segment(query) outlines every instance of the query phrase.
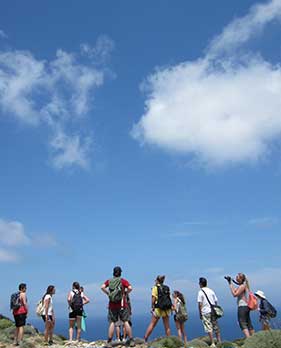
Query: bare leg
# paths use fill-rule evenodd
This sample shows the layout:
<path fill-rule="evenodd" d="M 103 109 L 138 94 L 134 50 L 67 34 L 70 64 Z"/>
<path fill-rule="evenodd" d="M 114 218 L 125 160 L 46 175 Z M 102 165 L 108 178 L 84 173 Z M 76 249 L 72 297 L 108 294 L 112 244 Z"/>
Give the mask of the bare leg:
<path fill-rule="evenodd" d="M 181 341 L 182 339 L 182 333 L 180 325 L 180 322 L 179 321 L 175 321 L 176 328 L 177 330 L 178 336 L 180 339 Z"/>
<path fill-rule="evenodd" d="M 169 321 L 169 316 L 164 316 L 166 317 L 162 317 L 163 322 L 165 330 L 166 336 L 170 336 L 171 334 L 170 326 Z"/>
<path fill-rule="evenodd" d="M 248 329 L 244 329 L 242 330 L 246 338 L 251 336 L 250 335 L 250 334 Z"/>
<path fill-rule="evenodd" d="M 212 332 L 208 332 L 208 334 L 212 345 L 214 342 L 213 333 Z"/>
<path fill-rule="evenodd" d="M 129 338 L 132 338 L 132 331 L 131 326 L 130 326 L 128 321 L 125 321 L 124 323 L 124 327 L 126 331 L 126 335 L 127 334 Z"/>
<path fill-rule="evenodd" d="M 16 327 L 14 338 L 14 344 L 17 344 L 18 342 L 19 331 L 19 327 Z"/>
<path fill-rule="evenodd" d="M 150 335 L 158 322 L 159 318 L 154 316 L 153 314 L 151 320 L 151 321 L 147 329 L 145 334 L 144 339 L 147 340 Z"/>
<path fill-rule="evenodd" d="M 112 339 L 114 334 L 114 330 L 115 326 L 114 322 L 111 322 L 109 326 L 108 333 L 108 337 L 111 341 Z"/>
<path fill-rule="evenodd" d="M 184 343 L 186 346 L 187 340 L 187 335 L 185 329 L 185 324 L 183 321 L 181 324 L 180 322 L 180 327 L 183 338 Z"/>
<path fill-rule="evenodd" d="M 51 324 L 52 325 L 50 321 L 48 319 L 45 323 L 45 329 L 44 334 L 45 342 L 48 342 L 50 332 L 51 328 Z"/>
<path fill-rule="evenodd" d="M 215 332 L 216 334 L 217 341 L 220 343 L 221 341 L 221 335 L 219 330 Z"/>
<path fill-rule="evenodd" d="M 77 331 L 77 336 L 76 338 L 79 342 L 81 335 L 81 323 L 82 317 L 79 317 L 79 315 L 76 319 Z"/>
<path fill-rule="evenodd" d="M 17 329 L 19 329 L 18 332 L 18 342 L 21 342 L 23 340 L 24 330 L 24 326 L 22 326 Z"/>
<path fill-rule="evenodd" d="M 116 335 L 116 339 L 119 340 L 120 340 L 120 326 L 115 326 Z"/>
<path fill-rule="evenodd" d="M 72 341 L 73 339 L 73 335 L 75 320 L 69 320 L 69 340 Z"/>

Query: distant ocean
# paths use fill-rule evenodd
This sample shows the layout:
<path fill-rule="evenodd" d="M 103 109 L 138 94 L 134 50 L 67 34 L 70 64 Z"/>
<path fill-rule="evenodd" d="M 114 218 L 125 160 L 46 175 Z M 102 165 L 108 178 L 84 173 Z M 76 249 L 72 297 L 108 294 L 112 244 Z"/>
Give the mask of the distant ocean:
<path fill-rule="evenodd" d="M 86 340 L 93 341 L 100 339 L 107 339 L 107 333 L 108 323 L 106 317 L 102 318 L 93 318 L 90 316 L 86 319 L 87 331 L 82 333 L 82 338 Z M 232 340 L 243 336 L 237 322 L 236 313 L 228 312 L 219 321 L 222 337 L 225 340 Z M 186 323 L 186 329 L 189 340 L 201 336 L 205 335 L 202 325 L 197 313 L 190 313 L 189 319 Z M 150 316 L 144 315 L 137 315 L 132 317 L 133 327 L 133 336 L 142 338 L 150 321 Z M 68 319 L 57 319 L 55 329 L 55 333 L 68 337 Z M 164 335 L 164 328 L 161 320 L 160 319 L 150 338 L 152 339 Z M 44 331 L 44 325 L 42 320 L 38 319 L 29 319 L 29 323 L 37 327 L 40 331 Z M 258 321 L 258 313 L 256 312 L 251 315 L 253 324 L 256 330 L 260 330 L 260 324 Z M 170 323 L 173 336 L 177 334 L 173 318 L 171 316 Z M 275 328 L 281 328 L 280 321 L 275 318 L 274 323 Z"/>

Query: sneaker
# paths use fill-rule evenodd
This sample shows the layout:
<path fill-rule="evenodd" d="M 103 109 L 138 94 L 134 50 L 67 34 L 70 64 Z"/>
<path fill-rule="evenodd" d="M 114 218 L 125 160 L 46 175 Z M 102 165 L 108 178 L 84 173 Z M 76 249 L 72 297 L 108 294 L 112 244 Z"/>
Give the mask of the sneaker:
<path fill-rule="evenodd" d="M 50 346 L 54 344 L 55 343 L 51 340 L 49 340 L 48 345 Z"/>
<path fill-rule="evenodd" d="M 210 347 L 212 348 L 216 348 L 216 347 L 215 343 L 212 343 Z"/>

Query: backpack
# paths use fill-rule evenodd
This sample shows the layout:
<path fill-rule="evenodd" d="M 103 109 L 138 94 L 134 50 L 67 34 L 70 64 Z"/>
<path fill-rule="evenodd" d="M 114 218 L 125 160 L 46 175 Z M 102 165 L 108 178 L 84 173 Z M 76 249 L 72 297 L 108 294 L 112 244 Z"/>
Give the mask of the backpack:
<path fill-rule="evenodd" d="M 256 297 L 253 293 L 249 291 L 248 295 L 248 299 L 247 304 L 249 309 L 252 310 L 256 310 L 258 307 L 258 302 Z"/>
<path fill-rule="evenodd" d="M 73 311 L 78 311 L 83 310 L 83 300 L 80 292 L 78 291 L 73 291 L 73 295 L 71 301 L 70 306 Z"/>
<path fill-rule="evenodd" d="M 37 303 L 36 307 L 36 311 L 35 309 L 37 316 L 41 317 L 43 314 L 45 306 L 44 303 L 44 298 L 43 298 Z"/>
<path fill-rule="evenodd" d="M 265 303 L 265 308 L 267 312 L 267 315 L 271 318 L 275 318 L 277 315 L 277 311 L 269 301 L 265 300 L 264 299 Z"/>
<path fill-rule="evenodd" d="M 170 296 L 170 290 L 168 286 L 164 285 L 157 285 L 158 297 L 155 307 L 164 310 L 168 310 L 172 308 L 172 302 Z"/>
<path fill-rule="evenodd" d="M 188 321 L 188 316 L 186 308 L 182 301 L 179 301 L 179 305 L 178 310 L 175 315 L 175 320 L 182 322 L 186 321 L 187 319 Z"/>
<path fill-rule="evenodd" d="M 109 282 L 109 295 L 108 295 L 110 302 L 117 303 L 121 302 L 122 300 L 123 291 L 122 290 L 122 281 L 120 277 L 113 277 Z"/>
<path fill-rule="evenodd" d="M 13 310 L 18 310 L 21 306 L 20 296 L 20 292 L 16 292 L 11 295 L 10 302 L 10 309 Z"/>

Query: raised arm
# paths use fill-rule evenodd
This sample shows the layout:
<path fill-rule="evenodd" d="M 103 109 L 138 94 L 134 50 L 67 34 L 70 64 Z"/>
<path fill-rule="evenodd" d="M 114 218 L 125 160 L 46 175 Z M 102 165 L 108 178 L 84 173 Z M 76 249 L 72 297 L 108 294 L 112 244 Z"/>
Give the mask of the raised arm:
<path fill-rule="evenodd" d="M 246 285 L 244 284 L 240 285 L 239 287 L 235 288 L 231 282 L 229 285 L 231 292 L 234 297 L 238 297 L 239 296 L 244 292 L 245 292 L 246 288 Z"/>

